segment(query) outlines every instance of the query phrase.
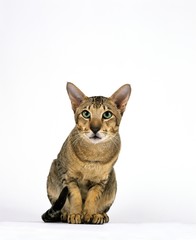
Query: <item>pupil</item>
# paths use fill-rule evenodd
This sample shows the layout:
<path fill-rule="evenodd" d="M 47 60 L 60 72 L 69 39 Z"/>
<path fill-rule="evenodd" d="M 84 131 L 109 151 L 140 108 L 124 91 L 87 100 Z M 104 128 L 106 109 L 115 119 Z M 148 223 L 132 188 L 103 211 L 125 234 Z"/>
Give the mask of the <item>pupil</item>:
<path fill-rule="evenodd" d="M 105 116 L 103 117 L 107 119 L 110 118 L 112 116 L 111 112 L 107 111 L 108 112 L 105 112 L 103 116 Z"/>
<path fill-rule="evenodd" d="M 82 112 L 82 114 L 85 118 L 89 118 L 90 116 L 90 112 L 89 112 L 85 110 Z"/>

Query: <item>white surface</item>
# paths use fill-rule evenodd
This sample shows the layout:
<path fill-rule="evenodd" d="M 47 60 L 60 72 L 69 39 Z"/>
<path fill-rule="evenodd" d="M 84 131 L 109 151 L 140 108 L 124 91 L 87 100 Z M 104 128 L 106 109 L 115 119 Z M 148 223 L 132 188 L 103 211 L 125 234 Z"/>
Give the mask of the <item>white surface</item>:
<path fill-rule="evenodd" d="M 18 223 L 14 222 L 0 222 L 0 238 L 3 240 L 29 240 L 33 239 L 40 240 L 50 240 L 63 239 L 72 240 L 77 239 L 84 240 L 107 240 L 105 239 L 118 240 L 122 239 L 125 240 L 196 240 L 196 225 L 180 224 L 152 224 L 108 224 L 96 226 L 94 225 L 79 225 L 57 224 L 50 224 L 31 222 L 22 222 Z"/>
<path fill-rule="evenodd" d="M 133 91 L 121 124 L 122 150 L 115 168 L 117 173 L 118 187 L 117 198 L 109 214 L 112 222 L 171 222 L 196 223 L 196 112 L 196 69 L 196 0 L 191 0 L 115 0 L 84 1 L 78 0 L 55 1 L 49 0 L 0 0 L 0 147 L 0 187 L 1 191 L 0 220 L 7 221 L 40 221 L 40 215 L 50 207 L 46 194 L 46 180 L 51 162 L 57 155 L 65 139 L 74 125 L 72 110 L 65 88 L 67 81 L 72 81 L 88 95 L 102 95 L 109 96 L 124 83 L 131 83 Z"/>

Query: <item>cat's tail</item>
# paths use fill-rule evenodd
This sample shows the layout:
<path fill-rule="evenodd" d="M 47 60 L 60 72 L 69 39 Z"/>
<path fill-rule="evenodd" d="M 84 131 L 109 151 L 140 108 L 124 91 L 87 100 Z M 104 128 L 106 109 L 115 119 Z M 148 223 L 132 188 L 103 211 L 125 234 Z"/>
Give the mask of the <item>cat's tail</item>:
<path fill-rule="evenodd" d="M 51 208 L 48 210 L 41 216 L 43 221 L 46 222 L 60 222 L 61 220 L 61 210 L 63 207 L 67 198 L 68 192 L 68 188 L 66 187 L 64 187 L 60 194 L 58 198 Z"/>

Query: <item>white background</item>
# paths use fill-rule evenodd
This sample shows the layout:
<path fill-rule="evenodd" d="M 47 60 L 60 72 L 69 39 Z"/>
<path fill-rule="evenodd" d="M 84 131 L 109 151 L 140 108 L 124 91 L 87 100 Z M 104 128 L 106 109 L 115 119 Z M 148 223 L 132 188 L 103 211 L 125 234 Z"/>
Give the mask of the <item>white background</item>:
<path fill-rule="evenodd" d="M 145 0 L 112 0 L 86 1 L 82 0 L 52 1 L 35 0 L 29 1 L 0 0 L 0 7 L 0 190 L 0 221 L 40 221 L 40 216 L 50 205 L 46 195 L 46 180 L 51 162 L 57 155 L 66 137 L 74 126 L 74 121 L 70 103 L 66 91 L 66 82 L 70 81 L 77 85 L 87 96 L 100 95 L 109 96 L 123 84 L 128 83 L 132 84 L 132 94 L 121 124 L 122 151 L 115 167 L 117 173 L 118 187 L 117 198 L 110 212 L 111 223 L 171 222 L 196 223 L 196 93 L 196 2 L 192 0 Z"/>

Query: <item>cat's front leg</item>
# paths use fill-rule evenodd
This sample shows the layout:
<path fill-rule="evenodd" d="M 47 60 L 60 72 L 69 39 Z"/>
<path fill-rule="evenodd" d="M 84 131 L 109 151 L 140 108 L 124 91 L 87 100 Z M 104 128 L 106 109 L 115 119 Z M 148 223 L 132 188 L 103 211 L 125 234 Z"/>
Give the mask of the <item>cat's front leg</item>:
<path fill-rule="evenodd" d="M 67 222 L 73 224 L 78 224 L 82 223 L 83 216 L 82 213 L 82 199 L 80 191 L 76 182 L 70 182 L 68 186 L 69 192 L 70 210 L 67 217 Z"/>
<path fill-rule="evenodd" d="M 86 202 L 85 200 L 83 215 L 84 213 L 84 222 L 86 223 L 101 224 L 105 223 L 109 221 L 109 219 L 106 213 L 99 213 L 98 210 L 98 203 L 100 200 L 102 196 L 104 189 L 104 185 L 102 184 L 96 184 L 98 185 L 94 185 L 89 191 L 87 195 Z"/>

